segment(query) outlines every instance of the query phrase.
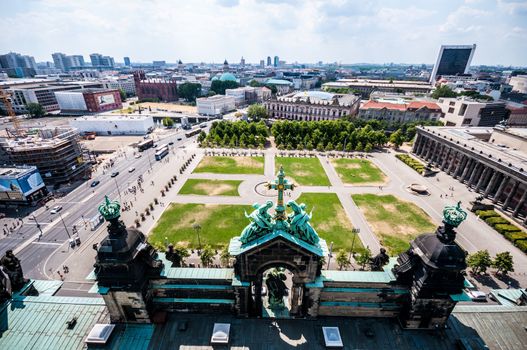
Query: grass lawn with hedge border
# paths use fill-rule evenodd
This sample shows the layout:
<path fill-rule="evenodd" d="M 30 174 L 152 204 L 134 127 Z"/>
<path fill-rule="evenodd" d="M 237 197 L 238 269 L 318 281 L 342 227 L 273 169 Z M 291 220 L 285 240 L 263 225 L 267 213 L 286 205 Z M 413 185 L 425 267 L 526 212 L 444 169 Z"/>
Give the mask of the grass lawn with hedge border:
<path fill-rule="evenodd" d="M 404 201 L 392 195 L 357 194 L 352 196 L 354 201 L 365 216 L 372 229 L 380 241 L 381 245 L 386 247 L 390 255 L 394 256 L 408 249 L 410 241 L 420 234 L 434 232 L 436 228 L 436 226 L 428 215 L 420 208 L 413 203 Z"/>
<path fill-rule="evenodd" d="M 383 172 L 374 164 L 371 161 L 363 159 L 351 159 L 342 158 L 338 159 L 332 159 L 330 160 L 340 178 L 344 184 L 373 185 L 383 185 L 387 180 L 387 178 Z"/>
<path fill-rule="evenodd" d="M 307 212 L 313 211 L 310 223 L 315 229 L 321 238 L 325 239 L 329 247 L 332 241 L 334 244 L 333 251 L 343 249 L 350 252 L 353 242 L 353 236 L 355 236 L 354 249 L 355 252 L 360 252 L 363 248 L 362 242 L 356 233 L 352 233 L 353 226 L 346 213 L 336 194 L 332 193 L 304 193 L 295 201 L 298 203 L 305 203 Z"/>
<path fill-rule="evenodd" d="M 307 186 L 329 186 L 330 182 L 318 158 L 275 157 L 275 173 L 277 173 L 281 164 L 284 169 L 287 178 L 291 179 L 295 184 Z"/>
<path fill-rule="evenodd" d="M 148 241 L 157 248 L 165 249 L 165 236 L 170 243 L 179 244 L 191 248 L 198 248 L 198 237 L 193 225 L 198 224 L 202 227 L 199 232 L 202 246 L 210 245 L 214 248 L 219 248 L 228 244 L 231 238 L 235 236 L 240 235 L 243 229 L 250 221 L 244 215 L 244 211 L 250 212 L 254 209 L 248 205 L 192 204 L 188 204 L 172 203 L 165 211 L 158 221 L 148 237 Z"/>
<path fill-rule="evenodd" d="M 264 157 L 248 157 L 236 156 L 232 157 L 220 156 L 204 156 L 194 171 L 194 173 L 205 173 L 228 174 L 253 174 L 264 175 Z"/>
<path fill-rule="evenodd" d="M 240 180 L 220 180 L 198 179 L 188 179 L 180 190 L 178 194 L 183 195 L 195 195 L 218 196 L 239 196 L 238 188 L 242 181 Z"/>
<path fill-rule="evenodd" d="M 425 164 L 409 155 L 405 154 L 396 154 L 395 157 L 400 160 L 407 165 L 420 174 L 422 174 L 425 168 Z"/>

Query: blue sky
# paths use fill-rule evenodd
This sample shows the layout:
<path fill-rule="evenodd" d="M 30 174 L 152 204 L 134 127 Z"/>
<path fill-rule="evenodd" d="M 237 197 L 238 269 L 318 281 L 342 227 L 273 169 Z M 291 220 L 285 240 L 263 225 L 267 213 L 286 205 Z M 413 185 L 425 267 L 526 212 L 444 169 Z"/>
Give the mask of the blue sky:
<path fill-rule="evenodd" d="M 378 63 L 434 63 L 441 44 L 478 44 L 473 64 L 527 65 L 527 0 L 436 0 L 420 1 L 294 0 L 29 0 L 0 0 L 0 27 L 5 35 L 0 36 L 0 52 L 14 51 L 35 56 L 38 61 L 50 61 L 52 52 L 88 55 L 95 52 L 113 56 L 121 63 L 123 56 L 130 56 L 133 61 L 149 62 L 155 60 L 194 62 L 238 62 L 243 55 L 247 62 L 257 62 L 265 57 L 277 55 L 289 62 L 314 62 L 319 61 L 349 63 L 367 62 Z"/>

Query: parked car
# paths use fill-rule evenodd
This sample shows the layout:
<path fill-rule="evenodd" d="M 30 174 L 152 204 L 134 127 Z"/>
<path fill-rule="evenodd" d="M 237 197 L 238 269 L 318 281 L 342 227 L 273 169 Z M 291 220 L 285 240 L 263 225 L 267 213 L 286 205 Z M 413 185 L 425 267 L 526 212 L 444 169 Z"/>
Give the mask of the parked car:
<path fill-rule="evenodd" d="M 135 167 L 130 167 L 128 170 L 129 173 L 133 173 L 131 172 L 135 171 Z"/>
<path fill-rule="evenodd" d="M 62 210 L 62 206 L 55 206 L 51 209 L 50 213 L 53 214 L 55 214 L 61 211 Z"/>
<path fill-rule="evenodd" d="M 171 141 L 167 144 L 169 145 L 173 145 L 175 143 Z"/>
<path fill-rule="evenodd" d="M 485 302 L 487 301 L 487 298 L 485 293 L 477 290 L 466 290 L 466 294 L 470 297 L 472 301 Z"/>
<path fill-rule="evenodd" d="M 96 180 L 91 183 L 91 187 L 95 187 L 101 182 L 97 180 Z"/>
<path fill-rule="evenodd" d="M 179 137 L 178 136 L 177 141 L 181 141 L 183 139 Z"/>
<path fill-rule="evenodd" d="M 119 173 L 117 170 L 115 173 L 114 171 L 111 175 L 112 179 L 113 178 L 119 175 Z"/>

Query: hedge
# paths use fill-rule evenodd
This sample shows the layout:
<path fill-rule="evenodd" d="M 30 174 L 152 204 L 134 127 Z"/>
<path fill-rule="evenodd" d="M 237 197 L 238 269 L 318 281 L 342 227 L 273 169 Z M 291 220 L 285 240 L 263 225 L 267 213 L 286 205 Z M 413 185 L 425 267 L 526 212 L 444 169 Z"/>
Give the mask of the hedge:
<path fill-rule="evenodd" d="M 500 216 L 497 217 L 495 216 L 491 217 L 488 217 L 485 221 L 488 225 L 493 226 L 493 227 L 498 224 L 509 224 L 509 221 Z"/>
<path fill-rule="evenodd" d="M 404 154 L 397 154 L 396 157 L 397 158 L 420 174 L 422 174 L 423 170 L 425 169 L 425 165 L 424 164 L 408 155 Z"/>
<path fill-rule="evenodd" d="M 496 212 L 493 210 L 478 210 L 474 212 L 478 217 L 484 220 L 487 224 L 495 229 L 498 233 L 502 234 L 505 238 L 513 243 L 517 247 L 524 252 L 527 253 L 527 233 L 523 231 L 516 226 L 510 223 L 510 221 L 502 217 Z"/>

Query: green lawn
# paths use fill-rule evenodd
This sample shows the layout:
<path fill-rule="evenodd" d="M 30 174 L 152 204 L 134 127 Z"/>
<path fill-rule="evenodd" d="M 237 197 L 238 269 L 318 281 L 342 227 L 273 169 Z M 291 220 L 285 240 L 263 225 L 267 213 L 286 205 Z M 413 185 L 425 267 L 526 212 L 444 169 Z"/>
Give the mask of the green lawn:
<path fill-rule="evenodd" d="M 368 184 L 381 185 L 386 182 L 386 177 L 382 171 L 369 160 L 359 159 L 349 159 L 341 158 L 339 159 L 332 159 L 330 160 L 340 178 L 344 184 Z"/>
<path fill-rule="evenodd" d="M 284 169 L 287 178 L 291 179 L 295 184 L 309 186 L 329 186 L 330 182 L 318 158 L 307 158 L 285 157 L 277 157 L 275 161 L 275 172 L 278 172 L 279 167 L 282 165 Z"/>
<path fill-rule="evenodd" d="M 231 174 L 264 174 L 264 157 L 235 157 L 213 156 L 205 156 L 194 171 L 196 173 L 208 173 Z"/>
<path fill-rule="evenodd" d="M 198 179 L 188 179 L 185 183 L 181 189 L 178 194 L 189 195 L 197 195 L 220 196 L 218 195 L 227 196 L 239 196 L 238 188 L 242 180 L 220 180 Z"/>
<path fill-rule="evenodd" d="M 208 244 L 215 248 L 219 248 L 223 245 L 227 245 L 232 237 L 240 235 L 243 229 L 250 221 L 244 215 L 244 209 L 249 213 L 254 209 L 250 206 L 240 205 L 196 204 L 183 204 L 173 203 L 164 212 L 151 232 L 148 239 L 156 248 L 165 249 L 165 236 L 172 244 L 179 244 L 193 248 L 198 248 L 198 239 L 196 231 L 193 227 L 194 223 L 201 225 L 200 236 L 202 246 Z"/>
<path fill-rule="evenodd" d="M 365 216 L 372 229 L 379 239 L 382 245 L 386 247 L 391 255 L 396 255 L 408 249 L 410 241 L 420 234 L 434 232 L 436 227 L 429 216 L 420 208 L 414 204 L 409 202 L 403 201 L 392 195 L 357 194 L 351 196 Z"/>
<path fill-rule="evenodd" d="M 342 249 L 349 251 L 353 243 L 353 236 L 355 236 L 354 249 L 355 252 L 363 250 L 363 246 L 361 241 L 357 234 L 351 232 L 353 227 L 336 194 L 332 193 L 304 193 L 298 198 L 297 203 L 305 203 L 307 212 L 313 211 L 311 223 L 321 238 L 325 239 L 329 247 L 332 241 L 334 243 L 333 252 Z"/>

